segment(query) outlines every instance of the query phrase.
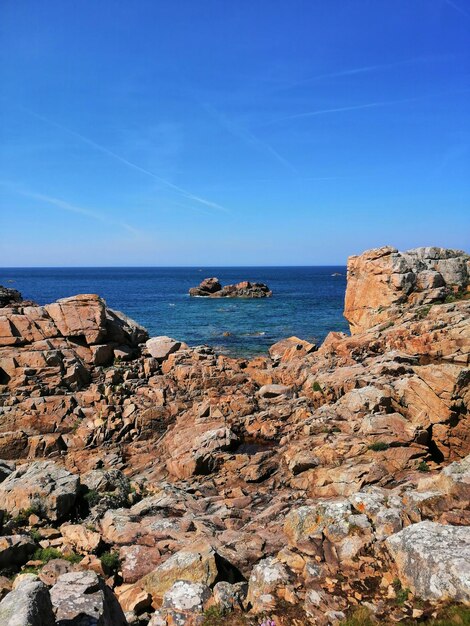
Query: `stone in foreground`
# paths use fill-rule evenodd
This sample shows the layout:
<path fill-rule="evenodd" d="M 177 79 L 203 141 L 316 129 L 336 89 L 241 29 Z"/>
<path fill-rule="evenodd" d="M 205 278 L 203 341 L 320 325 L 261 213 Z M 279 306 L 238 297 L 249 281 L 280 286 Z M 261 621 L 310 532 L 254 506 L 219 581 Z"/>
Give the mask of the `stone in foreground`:
<path fill-rule="evenodd" d="M 413 593 L 425 600 L 452 601 L 470 603 L 470 528 L 445 525 L 428 521 L 424 521 L 410 526 L 390 537 L 386 541 L 387 548 L 395 561 L 402 584 L 410 588 Z"/>
<path fill-rule="evenodd" d="M 94 572 L 88 571 L 81 572 L 69 572 L 59 577 L 56 583 L 51 589 L 50 594 L 58 626 L 90 624 L 98 626 L 126 626 L 127 622 L 114 594 Z"/>
<path fill-rule="evenodd" d="M 7 594 L 5 598 L 0 602 L 0 624 L 3 626 L 54 626 L 55 621 L 48 589 L 46 585 L 33 576 L 29 576 L 21 581 L 14 590 Z"/>

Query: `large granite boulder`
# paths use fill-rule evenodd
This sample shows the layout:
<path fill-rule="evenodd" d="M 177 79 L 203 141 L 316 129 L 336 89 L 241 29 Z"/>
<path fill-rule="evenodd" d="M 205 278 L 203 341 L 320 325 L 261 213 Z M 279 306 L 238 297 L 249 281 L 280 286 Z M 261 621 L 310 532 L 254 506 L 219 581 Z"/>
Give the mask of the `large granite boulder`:
<path fill-rule="evenodd" d="M 182 580 L 192 583 L 198 583 L 208 586 L 212 585 L 216 580 L 218 575 L 218 569 L 216 561 L 216 553 L 210 548 L 198 550 L 184 550 L 177 552 L 160 565 L 152 572 L 147 575 L 142 581 L 144 589 L 150 593 L 154 600 L 161 600 L 167 591 L 178 581 Z"/>
<path fill-rule="evenodd" d="M 45 309 L 62 335 L 65 337 L 83 338 L 88 345 L 100 343 L 104 338 L 106 334 L 106 315 L 105 302 L 98 296 L 94 294 L 85 294 L 61 299 L 52 304 L 46 305 Z"/>
<path fill-rule="evenodd" d="M 146 347 L 151 356 L 161 362 L 165 360 L 171 354 L 181 349 L 187 348 L 186 344 L 182 342 L 173 339 L 167 336 L 160 336 L 156 337 L 153 337 L 146 341 Z"/>
<path fill-rule="evenodd" d="M 17 586 L 11 592 L 6 595 L 0 603 L 0 624 L 3 626 L 53 626 L 56 624 L 53 613 L 49 591 L 46 585 L 34 576 L 27 576 L 21 580 Z"/>
<path fill-rule="evenodd" d="M 423 599 L 438 601 L 453 601 L 470 603 L 470 527 L 466 526 L 461 527 L 439 524 L 428 520 L 409 526 L 388 538 L 385 543 L 395 562 L 400 579 L 404 587 L 409 587 L 412 592 Z"/>
<path fill-rule="evenodd" d="M 26 464 L 19 467 L 6 478 L 0 485 L 0 500 L 2 507 L 14 517 L 23 511 L 30 510 L 49 520 L 56 521 L 65 519 L 73 506 L 78 494 L 80 481 L 78 477 L 51 461 L 37 461 L 31 464 Z"/>
<path fill-rule="evenodd" d="M 121 608 L 115 596 L 98 575 L 91 571 L 80 571 L 66 573 L 60 576 L 50 591 L 51 599 L 56 619 L 57 626 L 81 626 L 87 624 L 93 624 L 93 626 L 127 626 L 127 621 Z"/>
<path fill-rule="evenodd" d="M 360 333 L 378 324 L 386 321 L 399 312 L 397 306 L 417 304 L 423 305 L 443 300 L 455 292 L 464 293 L 470 282 L 470 256 L 462 251 L 432 247 L 418 248 L 403 252 L 389 246 L 366 251 L 362 255 L 349 257 L 348 262 L 348 278 L 344 314 L 349 323 L 352 334 Z"/>

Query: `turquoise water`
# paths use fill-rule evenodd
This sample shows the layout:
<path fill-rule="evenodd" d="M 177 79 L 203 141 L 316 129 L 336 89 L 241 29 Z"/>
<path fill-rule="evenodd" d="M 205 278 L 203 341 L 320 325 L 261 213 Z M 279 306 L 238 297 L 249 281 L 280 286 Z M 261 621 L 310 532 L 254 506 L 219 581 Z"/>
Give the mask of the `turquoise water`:
<path fill-rule="evenodd" d="M 151 335 L 168 335 L 193 345 L 208 344 L 232 355 L 245 356 L 265 353 L 270 345 L 282 338 L 293 335 L 312 341 L 321 342 L 330 330 L 348 332 L 348 326 L 342 315 L 346 282 L 346 267 L 315 267 L 165 268 L 42 268 L 0 269 L 0 284 L 18 289 L 24 297 L 42 304 L 80 293 L 96 293 L 103 297 L 111 308 L 120 310 L 146 327 Z M 187 295 L 189 287 L 196 286 L 204 277 L 215 276 L 225 285 L 245 280 L 264 282 L 273 290 L 273 297 L 264 299 L 215 299 L 191 298 Z"/>

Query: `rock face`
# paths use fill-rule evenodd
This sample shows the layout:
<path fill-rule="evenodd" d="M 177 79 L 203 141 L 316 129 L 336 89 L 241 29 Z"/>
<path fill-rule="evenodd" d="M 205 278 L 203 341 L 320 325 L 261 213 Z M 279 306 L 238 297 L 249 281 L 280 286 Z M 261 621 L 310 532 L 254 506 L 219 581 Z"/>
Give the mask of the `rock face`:
<path fill-rule="evenodd" d="M 352 334 L 359 333 L 390 319 L 405 306 L 414 305 L 427 305 L 451 297 L 457 292 L 466 292 L 470 281 L 470 256 L 461 251 L 430 247 L 417 248 L 401 253 L 395 248 L 387 246 L 382 248 L 371 250 L 359 256 L 353 256 L 348 259 L 348 279 L 345 304 L 345 317 L 349 321 Z"/>
<path fill-rule="evenodd" d="M 429 521 L 425 521 L 408 527 L 387 539 L 386 544 L 396 563 L 401 580 L 407 584 L 414 594 L 424 599 L 455 601 L 470 603 L 470 528 L 438 524 Z"/>
<path fill-rule="evenodd" d="M 149 340 L 144 330 L 123 315 L 110 310 L 98 296 L 81 296 L 42 307 L 19 301 L 0 308 L 0 564 L 10 579 L 0 576 L 0 607 L 17 605 L 16 588 L 35 579 L 22 568 L 35 567 L 48 590 L 34 584 L 42 597 L 52 596 L 56 623 L 82 624 L 81 609 L 87 622 L 199 626 L 212 606 L 273 616 L 276 624 L 300 622 L 328 626 L 359 605 L 370 608 L 380 623 L 428 616 L 441 600 L 468 601 L 468 532 L 470 524 L 470 303 L 466 296 L 467 256 L 453 251 L 427 249 L 401 254 L 389 248 L 367 252 L 351 262 L 346 310 L 355 334 L 330 333 L 319 348 L 295 336 L 276 343 L 265 357 L 233 359 L 204 346 L 193 348 L 165 336 Z M 213 280 L 206 289 L 221 291 Z"/>
<path fill-rule="evenodd" d="M 12 515 L 17 515 L 24 511 L 30 510 L 49 520 L 64 520 L 74 504 L 78 493 L 79 485 L 79 478 L 51 462 L 36 462 L 29 465 L 23 465 L 9 475 L 7 479 L 0 484 L 0 501 L 5 510 Z"/>
<path fill-rule="evenodd" d="M 198 287 L 191 288 L 189 291 L 190 296 L 205 297 L 221 298 L 225 297 L 230 298 L 259 298 L 272 296 L 272 292 L 267 285 L 260 283 L 252 283 L 248 281 L 243 281 L 233 285 L 227 285 L 223 287 L 216 277 L 204 279 Z"/>

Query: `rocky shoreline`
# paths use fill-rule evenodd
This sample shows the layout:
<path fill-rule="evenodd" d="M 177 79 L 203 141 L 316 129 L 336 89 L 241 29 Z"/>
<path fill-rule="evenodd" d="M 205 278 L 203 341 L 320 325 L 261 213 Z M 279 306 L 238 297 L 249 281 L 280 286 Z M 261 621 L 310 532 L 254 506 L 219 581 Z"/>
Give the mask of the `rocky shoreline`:
<path fill-rule="evenodd" d="M 266 284 L 262 283 L 252 283 L 248 281 L 243 281 L 233 285 L 222 286 L 216 277 L 203 279 L 200 285 L 189 290 L 189 295 L 193 297 L 228 298 L 263 298 L 272 296 L 272 292 Z"/>
<path fill-rule="evenodd" d="M 4 626 L 95 625 L 184 626 L 227 624 L 258 624 L 269 615 L 277 626 L 340 624 L 360 608 L 364 622 L 385 624 L 429 618 L 448 602 L 470 606 L 470 256 L 459 251 L 425 247 L 403 253 L 386 246 L 349 259 L 345 312 L 352 334 L 330 333 L 320 348 L 294 336 L 277 343 L 264 358 L 232 359 L 204 346 L 192 347 L 168 337 L 149 338 L 147 331 L 121 313 L 112 310 L 96 295 L 78 295 L 43 307 L 23 302 L 18 294 L 0 290 L 0 622 Z"/>

